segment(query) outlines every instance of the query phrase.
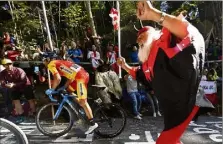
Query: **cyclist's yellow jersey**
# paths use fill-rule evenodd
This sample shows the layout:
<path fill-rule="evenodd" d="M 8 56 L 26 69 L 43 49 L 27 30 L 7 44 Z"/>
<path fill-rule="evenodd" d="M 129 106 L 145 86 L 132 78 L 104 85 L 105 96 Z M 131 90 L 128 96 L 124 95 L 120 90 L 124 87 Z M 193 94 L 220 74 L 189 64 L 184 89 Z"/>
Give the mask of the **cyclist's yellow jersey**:
<path fill-rule="evenodd" d="M 60 60 L 54 60 L 50 62 L 47 67 L 52 74 L 54 75 L 59 73 L 59 75 L 65 77 L 70 80 L 75 80 L 75 78 L 78 72 L 85 71 L 82 67 L 74 63 L 75 62 Z"/>

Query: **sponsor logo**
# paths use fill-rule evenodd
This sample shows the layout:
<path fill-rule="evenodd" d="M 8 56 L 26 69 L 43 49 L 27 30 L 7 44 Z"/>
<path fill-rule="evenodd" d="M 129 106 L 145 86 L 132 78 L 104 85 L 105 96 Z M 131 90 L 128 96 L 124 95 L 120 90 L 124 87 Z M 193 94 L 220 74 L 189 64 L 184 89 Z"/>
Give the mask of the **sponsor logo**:
<path fill-rule="evenodd" d="M 68 68 L 64 67 L 65 66 L 60 66 L 61 71 L 71 74 L 74 72 Z"/>

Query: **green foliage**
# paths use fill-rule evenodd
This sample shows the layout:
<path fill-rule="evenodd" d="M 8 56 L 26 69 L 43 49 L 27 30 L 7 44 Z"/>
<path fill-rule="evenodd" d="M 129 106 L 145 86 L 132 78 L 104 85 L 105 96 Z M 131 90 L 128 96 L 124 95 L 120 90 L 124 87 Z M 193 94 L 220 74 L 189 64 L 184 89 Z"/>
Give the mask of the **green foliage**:
<path fill-rule="evenodd" d="M 46 6 L 48 19 L 50 28 L 52 31 L 52 15 L 53 17 L 59 41 L 63 35 L 64 36 L 70 38 L 83 36 L 84 26 L 89 24 L 89 19 L 87 15 L 87 11 L 83 1 L 72 1 L 66 9 L 66 6 L 62 6 L 62 4 L 67 3 L 61 1 L 61 8 L 60 19 L 67 25 L 59 27 L 61 23 L 58 22 L 59 14 L 59 2 L 55 1 L 51 1 L 49 2 L 45 2 Z M 41 35 L 41 26 L 39 22 L 38 12 L 36 7 L 42 8 L 40 2 L 13 1 L 15 8 L 13 8 L 14 21 L 15 22 L 11 20 L 0 23 L 0 31 L 8 31 L 14 33 L 14 22 L 16 23 L 17 27 L 16 29 L 18 34 L 23 41 L 27 42 L 33 39 L 37 39 L 38 35 Z M 93 15 L 93 19 L 97 29 L 98 33 L 102 35 L 106 34 L 107 35 L 112 34 L 113 31 L 112 26 L 111 19 L 108 14 L 109 14 L 111 7 L 116 8 L 116 1 L 107 2 L 103 1 L 91 1 L 91 10 Z M 139 22 L 136 16 L 136 5 L 137 1 L 119 1 L 120 5 L 121 29 L 132 34 L 134 30 L 133 26 L 135 23 L 138 28 L 139 26 Z M 187 1 L 189 2 L 181 1 L 176 2 L 172 1 L 168 1 L 169 8 L 168 13 L 175 15 L 177 15 L 184 10 L 189 11 L 197 7 L 204 2 L 202 1 Z M 155 8 L 160 9 L 161 1 L 155 1 L 152 3 Z M 43 13 L 41 13 L 41 17 L 43 18 Z M 198 22 L 199 18 L 194 20 Z M 73 37 L 70 36 L 71 32 Z M 52 13 L 48 12 L 52 10 Z M 145 26 L 146 22 L 143 22 Z M 60 36 L 58 33 L 61 33 Z"/>
<path fill-rule="evenodd" d="M 127 24 L 131 22 L 133 22 L 137 21 L 136 12 L 136 2 L 134 1 L 119 1 L 120 3 L 120 8 L 121 16 L 120 14 L 121 21 L 120 19 L 121 23 L 121 26 L 125 26 Z"/>
<path fill-rule="evenodd" d="M 71 27 L 76 27 L 82 23 L 82 21 L 86 20 L 87 16 L 85 11 L 84 10 L 83 6 L 79 4 L 81 3 L 77 2 L 75 3 L 73 3 L 69 5 L 69 7 L 63 10 L 62 11 L 62 17 L 63 15 L 66 19 L 67 24 Z"/>
<path fill-rule="evenodd" d="M 32 38 L 36 38 L 37 32 L 40 31 L 40 26 L 38 17 L 36 9 L 33 8 L 26 2 L 13 1 L 14 6 L 13 9 L 13 15 L 14 21 L 12 20 L 3 22 L 1 25 L 2 29 L 2 31 L 7 31 L 15 34 L 14 32 L 15 26 L 15 22 L 16 24 L 16 31 L 18 35 L 18 38 L 23 41 L 28 41 L 32 39 Z"/>

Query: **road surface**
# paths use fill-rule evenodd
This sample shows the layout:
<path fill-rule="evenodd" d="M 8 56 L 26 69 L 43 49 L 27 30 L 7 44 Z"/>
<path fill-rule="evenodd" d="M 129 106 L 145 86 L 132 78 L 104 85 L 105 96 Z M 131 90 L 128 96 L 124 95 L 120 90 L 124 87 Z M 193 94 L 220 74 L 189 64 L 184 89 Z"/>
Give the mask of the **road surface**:
<path fill-rule="evenodd" d="M 155 117 L 157 118 L 146 116 L 141 121 L 130 118 L 128 118 L 125 130 L 118 136 L 112 139 L 100 138 L 93 134 L 90 134 L 86 136 L 82 134 L 79 130 L 73 129 L 65 136 L 57 138 L 50 138 L 41 134 L 36 127 L 34 123 L 23 123 L 18 126 L 26 133 L 29 140 L 31 144 L 155 144 L 155 141 L 162 130 L 163 126 L 163 122 L 162 117 Z M 210 116 L 201 116 L 196 123 L 192 122 L 184 134 L 181 140 L 184 144 L 218 144 L 222 143 L 222 117 Z M 133 140 L 130 134 L 136 134 L 134 135 L 139 136 L 137 140 Z M 7 143 L 8 144 L 11 142 Z"/>

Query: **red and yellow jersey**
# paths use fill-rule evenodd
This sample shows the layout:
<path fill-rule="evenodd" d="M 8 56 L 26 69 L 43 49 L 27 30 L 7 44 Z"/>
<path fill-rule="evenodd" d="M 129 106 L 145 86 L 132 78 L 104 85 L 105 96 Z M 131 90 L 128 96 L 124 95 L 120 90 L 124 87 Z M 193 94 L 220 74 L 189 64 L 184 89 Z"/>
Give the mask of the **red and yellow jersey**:
<path fill-rule="evenodd" d="M 75 80 L 76 75 L 80 72 L 83 71 L 81 72 L 85 71 L 84 72 L 86 71 L 80 66 L 74 63 L 75 62 L 60 60 L 54 60 L 50 62 L 47 67 L 48 67 L 49 71 L 54 75 L 59 73 L 61 77 L 62 76 L 63 76 L 70 80 Z"/>

